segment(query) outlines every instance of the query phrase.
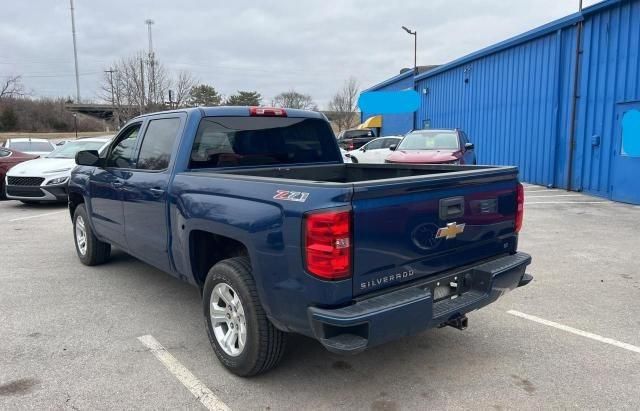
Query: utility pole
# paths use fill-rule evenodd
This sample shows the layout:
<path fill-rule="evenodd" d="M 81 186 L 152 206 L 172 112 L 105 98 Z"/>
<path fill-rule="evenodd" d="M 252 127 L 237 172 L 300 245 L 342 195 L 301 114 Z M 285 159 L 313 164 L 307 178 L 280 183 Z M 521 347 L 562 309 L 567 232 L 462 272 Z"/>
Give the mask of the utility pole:
<path fill-rule="evenodd" d="M 152 26 L 155 22 L 151 19 L 146 19 L 145 23 L 148 27 L 148 56 L 150 68 L 149 91 L 149 99 L 150 103 L 154 103 L 156 100 L 156 87 L 155 64 L 155 57 L 153 49 L 152 32 Z"/>
<path fill-rule="evenodd" d="M 119 111 L 116 107 L 116 104 L 114 90 L 113 73 L 117 71 L 111 68 L 109 70 L 105 70 L 105 73 L 108 73 L 110 78 L 111 93 L 113 114 L 115 117 L 116 130 L 120 129 L 120 124 Z"/>
<path fill-rule="evenodd" d="M 79 75 L 78 62 L 77 51 L 76 36 L 75 25 L 74 8 L 74 4 L 73 0 L 70 0 L 71 21 L 72 29 L 73 46 L 75 66 L 76 93 L 76 104 L 80 103 L 80 94 Z"/>
<path fill-rule="evenodd" d="M 140 59 L 140 65 L 141 85 L 141 89 L 140 110 L 140 114 L 143 114 L 143 109 L 145 105 L 145 94 L 144 73 L 144 62 L 142 56 Z"/>

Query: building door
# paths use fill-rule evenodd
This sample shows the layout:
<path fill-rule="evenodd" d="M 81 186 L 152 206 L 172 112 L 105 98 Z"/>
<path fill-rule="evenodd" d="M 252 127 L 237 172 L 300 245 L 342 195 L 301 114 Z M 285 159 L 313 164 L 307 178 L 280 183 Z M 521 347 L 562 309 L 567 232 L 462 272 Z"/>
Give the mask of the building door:
<path fill-rule="evenodd" d="M 617 201 L 635 204 L 640 204 L 640 101 L 636 102 L 618 104 L 616 110 L 616 121 L 617 123 L 614 138 L 614 143 L 611 175 L 611 199 Z"/>

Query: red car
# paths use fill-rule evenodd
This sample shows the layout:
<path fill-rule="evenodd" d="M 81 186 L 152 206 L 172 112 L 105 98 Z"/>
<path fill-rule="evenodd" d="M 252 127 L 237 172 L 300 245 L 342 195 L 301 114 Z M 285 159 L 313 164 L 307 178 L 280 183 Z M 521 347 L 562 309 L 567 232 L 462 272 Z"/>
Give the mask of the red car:
<path fill-rule="evenodd" d="M 385 160 L 386 163 L 454 164 L 475 164 L 477 163 L 473 144 L 469 140 L 465 133 L 458 129 L 429 129 L 409 132 L 397 146 L 391 146 L 392 153 Z"/>
<path fill-rule="evenodd" d="M 39 156 L 25 153 L 8 148 L 0 147 L 0 199 L 5 199 L 5 177 L 8 170 L 15 165 L 22 162 L 33 159 L 37 158 Z"/>

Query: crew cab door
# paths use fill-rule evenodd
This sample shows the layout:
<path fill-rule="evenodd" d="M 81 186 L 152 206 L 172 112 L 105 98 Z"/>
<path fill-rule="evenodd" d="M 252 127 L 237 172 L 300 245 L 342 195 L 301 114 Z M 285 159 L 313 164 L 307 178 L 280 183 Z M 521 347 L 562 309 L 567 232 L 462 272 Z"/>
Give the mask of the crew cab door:
<path fill-rule="evenodd" d="M 177 139 L 184 122 L 186 116 L 178 113 L 170 117 L 152 118 L 147 123 L 137 156 L 135 166 L 123 181 L 122 193 L 123 197 L 124 226 L 127 248 L 132 254 L 161 269 L 170 272 L 171 268 L 168 249 L 169 245 L 167 201 L 168 195 L 167 191 L 171 175 L 170 166 Z"/>
<path fill-rule="evenodd" d="M 91 219 L 95 230 L 99 237 L 111 243 L 121 246 L 126 245 L 123 226 L 124 220 L 122 201 L 122 188 L 124 181 L 129 176 L 134 165 L 134 156 L 137 139 L 142 123 L 138 122 L 128 126 L 117 136 L 107 154 L 104 168 L 97 167 L 90 178 L 91 208 Z"/>

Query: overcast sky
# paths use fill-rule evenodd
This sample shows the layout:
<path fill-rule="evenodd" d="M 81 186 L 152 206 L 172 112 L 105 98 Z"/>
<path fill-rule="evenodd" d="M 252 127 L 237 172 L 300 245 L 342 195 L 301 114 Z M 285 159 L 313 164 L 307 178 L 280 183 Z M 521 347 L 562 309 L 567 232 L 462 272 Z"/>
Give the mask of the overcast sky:
<path fill-rule="evenodd" d="M 98 89 L 103 73 L 113 61 L 147 48 L 146 18 L 154 19 L 153 40 L 157 58 L 172 72 L 187 68 L 202 82 L 213 85 L 225 96 L 239 90 L 259 90 L 266 104 L 279 92 L 291 89 L 310 94 L 323 109 L 341 83 L 353 74 L 363 89 L 398 73 L 399 69 L 413 65 L 413 38 L 399 28 L 403 25 L 418 31 L 418 65 L 441 64 L 571 13 L 577 9 L 579 0 L 483 0 L 406 0 L 395 2 L 277 0 L 250 1 L 160 0 L 75 0 L 75 9 L 82 100 L 98 100 Z M 69 0 L 39 0 L 17 1 L 2 0 L 0 17 L 0 77 L 12 74 L 23 75 L 25 84 L 35 96 L 74 96 L 75 90 Z M 587 0 L 585 6 L 598 2 Z"/>

